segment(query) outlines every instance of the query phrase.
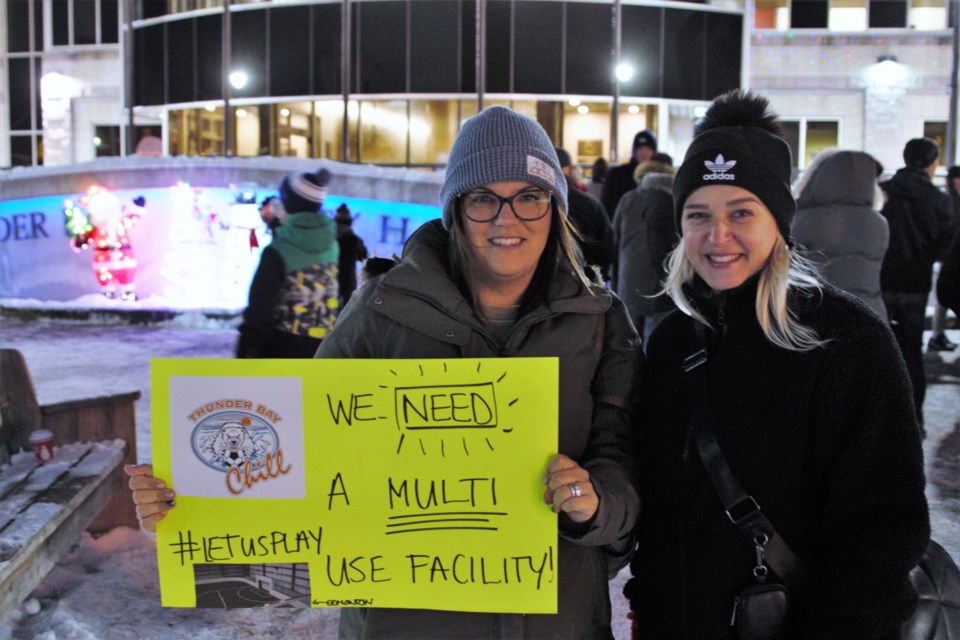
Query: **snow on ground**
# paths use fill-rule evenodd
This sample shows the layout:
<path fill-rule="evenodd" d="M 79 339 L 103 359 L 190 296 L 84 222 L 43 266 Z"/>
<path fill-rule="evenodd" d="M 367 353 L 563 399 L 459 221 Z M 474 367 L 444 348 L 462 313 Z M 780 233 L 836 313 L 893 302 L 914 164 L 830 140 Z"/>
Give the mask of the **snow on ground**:
<path fill-rule="evenodd" d="M 97 539 L 86 534 L 72 552 L 65 556 L 11 619 L 0 622 L 0 640 L 37 638 L 43 640 L 74 639 L 166 639 L 336 638 L 337 610 L 232 609 L 226 610 L 161 608 L 154 540 L 138 530 L 118 528 Z M 150 357 L 232 358 L 237 334 L 234 328 L 200 316 L 187 314 L 159 324 L 138 326 L 121 325 L 99 326 L 45 319 L 13 320 L 0 316 L 0 348 L 17 348 L 24 354 L 41 404 L 139 390 L 143 395 L 136 408 L 138 460 L 150 461 Z M 956 422 L 960 411 L 960 363 L 956 354 L 928 356 L 928 373 L 932 381 L 925 406 L 929 433 L 925 446 L 934 536 L 956 557 L 960 557 L 960 423 Z M 625 603 L 621 593 L 626 571 L 611 582 L 615 636 L 621 640 L 629 637 Z M 960 340 L 960 331 L 949 332 L 954 341 Z"/>

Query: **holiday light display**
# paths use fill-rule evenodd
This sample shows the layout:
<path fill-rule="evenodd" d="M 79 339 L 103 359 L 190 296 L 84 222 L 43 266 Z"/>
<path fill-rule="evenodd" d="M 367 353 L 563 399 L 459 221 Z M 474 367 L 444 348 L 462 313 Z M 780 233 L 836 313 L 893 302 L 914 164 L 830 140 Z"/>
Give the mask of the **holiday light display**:
<path fill-rule="evenodd" d="M 109 298 L 119 297 L 123 300 L 136 300 L 134 282 L 137 265 L 128 232 L 140 219 L 144 211 L 145 199 L 141 196 L 133 200 L 131 204 L 124 205 L 107 189 L 94 184 L 84 195 L 74 199 L 67 199 L 64 203 L 65 222 L 67 234 L 71 239 L 72 246 L 78 251 L 91 248 L 94 274 L 104 295 Z"/>

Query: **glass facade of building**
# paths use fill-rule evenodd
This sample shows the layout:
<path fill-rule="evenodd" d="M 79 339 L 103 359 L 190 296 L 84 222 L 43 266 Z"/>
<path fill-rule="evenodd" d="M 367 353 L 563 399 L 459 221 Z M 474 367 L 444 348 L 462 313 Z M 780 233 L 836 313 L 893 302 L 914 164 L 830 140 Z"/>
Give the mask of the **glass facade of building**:
<path fill-rule="evenodd" d="M 628 140 L 638 128 L 657 127 L 660 105 L 670 101 L 707 101 L 726 90 L 740 86 L 744 12 L 689 2 L 689 6 L 621 3 L 619 17 L 614 2 L 543 0 L 448 0 L 353 0 L 297 3 L 232 2 L 228 16 L 221 2 L 178 2 L 137 4 L 133 49 L 133 102 L 139 112 L 163 116 L 170 154 L 219 154 L 323 157 L 354 162 L 416 166 L 442 165 L 461 123 L 482 105 L 507 104 L 535 117 L 557 141 L 580 146 L 581 136 L 571 142 L 568 130 L 592 129 L 583 136 L 591 153 L 600 139 L 600 154 L 610 157 L 612 113 L 617 109 Z M 613 73 L 618 30 L 621 61 L 633 66 L 633 77 L 616 85 Z M 246 84 L 226 85 L 224 75 L 243 73 Z"/>

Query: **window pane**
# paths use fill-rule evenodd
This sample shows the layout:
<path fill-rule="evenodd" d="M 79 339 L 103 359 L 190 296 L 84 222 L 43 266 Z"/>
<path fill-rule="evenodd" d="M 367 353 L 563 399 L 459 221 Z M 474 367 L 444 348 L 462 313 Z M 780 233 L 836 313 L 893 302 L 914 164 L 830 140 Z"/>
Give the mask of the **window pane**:
<path fill-rule="evenodd" d="M 237 156 L 244 156 L 251 157 L 259 155 L 261 126 L 258 106 L 246 106 L 234 108 L 235 120 L 235 137 L 236 141 L 235 150 Z"/>
<path fill-rule="evenodd" d="M 462 4 L 463 8 L 461 15 L 461 37 L 460 41 L 461 59 L 461 90 L 465 92 L 476 91 L 476 2 L 472 0 L 463 0 Z"/>
<path fill-rule="evenodd" d="M 556 35 L 562 33 L 564 4 L 557 2 L 538 2 L 517 2 L 515 17 L 514 85 L 513 91 L 517 93 L 562 93 L 562 39 Z"/>
<path fill-rule="evenodd" d="M 44 46 L 43 26 L 44 8 L 43 3 L 39 0 L 34 0 L 33 4 L 34 16 L 34 51 L 44 51 Z"/>
<path fill-rule="evenodd" d="M 939 145 L 941 149 L 946 149 L 947 122 L 939 121 L 928 121 L 924 123 L 924 136 L 933 139 Z M 941 153 L 938 162 L 939 166 L 946 166 L 946 153 Z"/>
<path fill-rule="evenodd" d="M 512 18 L 511 3 L 503 0 L 488 0 L 487 4 L 486 25 L 486 58 L 485 62 L 486 80 L 486 93 L 508 93 L 512 91 L 510 80 L 511 62 L 513 53 L 511 43 L 511 24 Z"/>
<path fill-rule="evenodd" d="M 411 91 L 421 93 L 458 92 L 473 89 L 461 87 L 460 78 L 460 28 L 462 4 L 458 1 L 444 0 L 421 0 L 410 4 L 411 21 L 410 48 L 411 46 L 410 74 Z"/>
<path fill-rule="evenodd" d="M 705 61 L 706 57 L 705 42 L 705 18 L 703 12 L 665 9 L 665 25 L 666 41 L 664 47 L 664 62 L 663 97 L 683 99 L 704 99 Z M 735 47 L 733 51 L 738 51 L 740 47 Z"/>
<path fill-rule="evenodd" d="M 119 42 L 119 0 L 101 0 L 100 8 L 101 14 L 101 42 L 106 44 Z"/>
<path fill-rule="evenodd" d="M 869 10 L 869 28 L 902 28 L 906 27 L 907 8 L 907 2 L 903 0 L 871 0 Z"/>
<path fill-rule="evenodd" d="M 190 116 L 193 110 L 167 110 L 167 129 L 169 152 L 170 156 L 191 155 L 191 141 L 194 137 L 194 132 L 191 126 L 193 120 Z"/>
<path fill-rule="evenodd" d="M 916 1 L 910 6 L 908 19 L 910 28 L 920 30 L 944 30 L 948 28 L 949 17 L 947 7 L 944 6 L 943 2 L 938 2 L 936 6 L 931 6 L 919 5 Z"/>
<path fill-rule="evenodd" d="M 310 7 L 293 7 L 292 8 L 272 9 L 269 13 L 269 95 L 276 96 L 309 95 L 311 91 L 310 84 L 310 66 L 308 62 L 311 58 L 307 45 L 310 41 Z M 298 64 L 291 64 L 291 61 L 303 61 Z M 316 65 L 316 56 L 312 56 L 314 63 Z M 338 61 L 340 56 L 338 51 L 336 57 Z"/>
<path fill-rule="evenodd" d="M 68 19 L 69 3 L 61 1 L 51 3 L 52 11 L 52 32 L 54 46 L 69 45 L 69 26 Z"/>
<path fill-rule="evenodd" d="M 173 103 L 190 102 L 196 100 L 195 75 L 195 41 L 194 34 L 195 20 L 181 20 L 168 23 L 167 32 L 168 69 L 172 71 L 168 74 L 169 82 L 169 101 Z"/>
<path fill-rule="evenodd" d="M 406 40 L 407 6 L 405 2 L 355 3 L 357 22 L 357 41 L 359 68 L 359 76 L 354 83 L 360 93 L 398 93 L 406 91 Z"/>
<path fill-rule="evenodd" d="M 839 136 L 839 124 L 836 120 L 826 122 L 808 122 L 806 129 L 805 161 L 803 166 L 807 166 L 814 156 L 821 151 L 838 146 Z"/>
<path fill-rule="evenodd" d="M 661 54 L 661 27 L 665 12 L 686 15 L 693 12 L 676 10 L 663 10 L 657 7 L 633 6 L 624 6 L 621 51 L 621 60 L 634 66 L 634 74 L 632 79 L 621 83 L 621 96 L 662 96 L 664 91 L 663 80 L 664 70 L 677 69 L 670 64 L 670 53 Z M 675 46 L 683 49 L 686 44 L 680 35 L 668 31 L 672 22 L 668 22 L 666 46 Z M 700 59 L 695 46 L 703 37 L 699 33 L 688 43 L 694 45 L 694 49 L 688 50 L 683 55 L 690 55 L 692 59 Z M 607 70 L 602 76 L 609 78 L 613 70 Z M 676 44 L 670 45 L 673 40 Z"/>
<path fill-rule="evenodd" d="M 319 157 L 342 160 L 342 126 L 344 113 L 342 100 L 327 100 L 313 102 L 314 115 L 311 123 L 313 148 L 311 153 L 312 157 Z"/>
<path fill-rule="evenodd" d="M 800 121 L 782 120 L 781 123 L 784 138 L 791 150 L 792 165 L 795 170 L 798 166 L 800 135 Z"/>
<path fill-rule="evenodd" d="M 341 75 L 342 21 L 340 4 L 311 5 L 311 13 L 313 21 L 313 58 L 312 93 L 318 95 L 342 94 L 343 90 Z"/>
<path fill-rule="evenodd" d="M 459 127 L 457 105 L 456 101 L 411 101 L 410 130 L 410 164 L 445 164 L 448 158 L 448 154 Z"/>
<path fill-rule="evenodd" d="M 9 94 L 10 124 L 11 130 L 31 130 L 31 68 L 30 59 L 20 58 L 10 58 L 9 63 Z"/>
<path fill-rule="evenodd" d="M 160 24 L 135 30 L 134 37 L 134 55 L 137 61 L 135 65 L 134 91 L 136 105 L 153 105 L 165 103 L 164 42 L 164 25 Z"/>
<path fill-rule="evenodd" d="M 32 136 L 10 136 L 11 160 L 11 166 L 32 166 L 33 162 L 33 157 Z"/>
<path fill-rule="evenodd" d="M 95 157 L 109 157 L 121 155 L 121 151 L 120 126 L 95 126 L 95 137 L 93 142 L 95 146 Z"/>
<path fill-rule="evenodd" d="M 83 45 L 96 44 L 96 4 L 95 0 L 73 0 L 74 12 L 73 10 L 74 30 L 74 44 Z"/>
<path fill-rule="evenodd" d="M 827 28 L 828 22 L 828 2 L 825 0 L 792 0 L 791 7 L 791 28 Z"/>
<path fill-rule="evenodd" d="M 313 131 L 311 107 L 312 103 L 308 102 L 284 103 L 271 106 L 270 121 L 271 130 L 270 135 L 270 156 L 312 157 L 312 135 Z"/>
<path fill-rule="evenodd" d="M 221 16 L 215 15 L 196 18 L 196 39 L 197 55 L 195 60 L 197 77 L 197 99 L 202 100 L 209 100 L 222 99 L 223 95 L 222 78 L 222 45 Z"/>
<path fill-rule="evenodd" d="M 706 48 L 707 52 L 723 51 L 722 56 L 709 56 L 709 70 L 705 79 L 705 94 L 701 95 L 701 99 L 709 99 L 740 86 L 743 20 L 739 15 L 716 13 L 705 13 L 707 29 Z"/>
<path fill-rule="evenodd" d="M 196 109 L 197 119 L 197 150 L 201 156 L 219 156 L 224 154 L 224 118 L 222 106 L 211 111 L 204 109 Z"/>
<path fill-rule="evenodd" d="M 8 21 L 7 25 L 8 47 L 9 52 L 25 52 L 29 51 L 29 36 L 30 32 L 29 25 L 29 8 L 30 0 L 9 0 L 7 4 L 7 17 Z"/>
<path fill-rule="evenodd" d="M 31 58 L 31 65 L 34 75 L 34 94 L 33 98 L 34 114 L 34 129 L 38 130 L 42 130 L 43 123 L 41 94 L 42 66 L 40 58 Z"/>
<path fill-rule="evenodd" d="M 567 3 L 566 42 L 566 86 L 563 93 L 586 95 L 608 95 L 612 93 L 610 66 L 612 61 L 613 35 L 611 23 L 611 10 L 610 6 L 584 3 Z"/>
<path fill-rule="evenodd" d="M 755 6 L 755 15 L 754 28 L 759 29 L 777 29 L 784 30 L 788 28 L 788 0 L 757 0 Z"/>
<path fill-rule="evenodd" d="M 266 45 L 267 39 L 265 11 L 233 12 L 231 25 L 232 35 L 232 56 L 230 72 L 241 71 L 247 73 L 247 84 L 241 89 L 231 88 L 233 97 L 266 95 Z M 300 55 L 293 59 L 297 61 L 304 60 L 306 51 L 301 51 Z"/>
<path fill-rule="evenodd" d="M 392 101 L 363 101 L 360 106 L 360 163 L 405 164 L 408 132 L 407 103 L 404 99 Z"/>

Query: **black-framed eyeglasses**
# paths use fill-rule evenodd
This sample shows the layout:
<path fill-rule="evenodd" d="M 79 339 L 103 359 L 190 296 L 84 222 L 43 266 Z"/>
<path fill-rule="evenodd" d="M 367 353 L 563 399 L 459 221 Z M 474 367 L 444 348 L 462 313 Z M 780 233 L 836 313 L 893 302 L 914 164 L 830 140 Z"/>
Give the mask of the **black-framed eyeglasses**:
<path fill-rule="evenodd" d="M 518 192 L 507 199 L 489 191 L 473 191 L 459 196 L 464 215 L 469 219 L 475 222 L 489 222 L 495 220 L 499 215 L 503 205 L 508 203 L 516 217 L 523 221 L 534 221 L 545 217 L 550 210 L 553 193 L 537 189 L 529 189 Z"/>

